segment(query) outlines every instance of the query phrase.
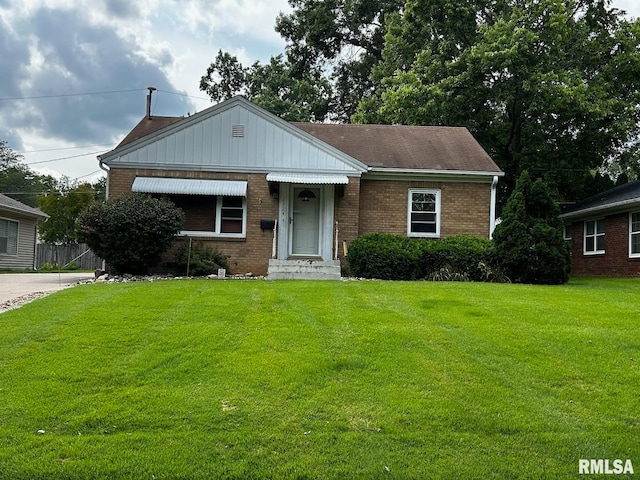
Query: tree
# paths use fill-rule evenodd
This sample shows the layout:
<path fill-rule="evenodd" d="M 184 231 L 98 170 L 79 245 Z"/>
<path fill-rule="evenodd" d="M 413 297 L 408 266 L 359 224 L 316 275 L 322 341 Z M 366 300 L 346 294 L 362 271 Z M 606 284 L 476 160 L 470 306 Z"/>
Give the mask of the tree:
<path fill-rule="evenodd" d="M 620 11 L 608 7 L 609 0 L 475 0 L 461 3 L 454 0 L 421 1 L 408 0 L 402 13 L 389 17 L 383 61 L 373 69 L 377 87 L 375 94 L 361 102 L 353 121 L 365 123 L 388 123 L 466 126 L 506 173 L 500 200 L 504 202 L 522 171 L 528 170 L 546 179 L 558 199 L 569 200 L 583 197 L 599 168 L 638 173 L 638 140 L 640 129 L 640 21 L 626 21 Z"/>
<path fill-rule="evenodd" d="M 55 183 L 55 179 L 50 176 L 45 176 L 39 175 L 29 169 L 22 161 L 22 156 L 11 149 L 4 140 L 0 140 L 0 192 L 23 203 L 32 207 L 38 207 L 37 198 L 38 194 L 49 190 Z"/>
<path fill-rule="evenodd" d="M 520 175 L 515 189 L 509 198 L 503 212 L 502 221 L 496 228 L 493 234 L 495 262 L 512 281 L 521 283 L 542 284 L 562 284 L 568 281 L 571 263 L 570 249 L 564 240 L 562 230 L 562 223 L 559 219 L 559 208 L 552 198 L 551 193 L 547 185 L 539 178 L 534 183 L 526 170 Z"/>
<path fill-rule="evenodd" d="M 50 243 L 70 243 L 77 242 L 76 219 L 83 210 L 96 201 L 96 193 L 92 184 L 86 182 L 76 185 L 70 185 L 67 179 L 59 183 L 58 187 L 43 195 L 38 195 L 37 200 L 41 210 L 50 216 L 39 225 L 39 232 L 43 240 Z"/>
<path fill-rule="evenodd" d="M 277 17 L 275 30 L 287 41 L 286 51 L 288 60 L 292 66 L 292 75 L 296 78 L 302 78 L 310 72 L 326 72 L 333 82 L 334 95 L 330 116 L 333 121 L 349 122 L 361 99 L 369 96 L 374 90 L 375 80 L 371 75 L 371 69 L 381 60 L 387 29 L 384 19 L 391 13 L 400 12 L 405 2 L 401 0 L 288 0 L 294 11 L 290 14 L 281 14 Z"/>
<path fill-rule="evenodd" d="M 145 274 L 160 262 L 161 256 L 172 244 L 175 236 L 182 228 L 184 221 L 184 213 L 169 200 L 153 198 L 147 195 L 135 194 L 130 196 L 111 199 L 101 203 L 93 203 L 79 215 L 77 222 L 80 241 L 85 242 L 95 254 L 102 258 L 115 270 L 120 273 Z"/>
<path fill-rule="evenodd" d="M 218 102 L 240 94 L 274 114 L 288 121 L 323 121 L 330 111 L 332 89 L 328 80 L 318 73 L 308 72 L 294 77 L 291 64 L 280 55 L 271 58 L 269 63 L 264 65 L 256 62 L 250 67 L 244 67 L 235 56 L 219 51 L 214 62 L 209 66 L 205 75 L 201 78 L 200 89 L 208 94 L 212 100 Z"/>

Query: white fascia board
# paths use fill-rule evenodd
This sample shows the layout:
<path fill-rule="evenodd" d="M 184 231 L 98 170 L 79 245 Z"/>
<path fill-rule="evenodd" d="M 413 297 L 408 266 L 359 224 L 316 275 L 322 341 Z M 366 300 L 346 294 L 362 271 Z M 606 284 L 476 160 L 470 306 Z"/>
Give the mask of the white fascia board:
<path fill-rule="evenodd" d="M 229 173 L 252 174 L 266 174 L 274 172 L 281 172 L 305 174 L 334 175 L 338 175 L 350 177 L 360 177 L 362 172 L 346 172 L 342 170 L 317 170 L 311 171 L 307 169 L 280 169 L 264 167 L 239 167 L 219 166 L 215 165 L 209 166 L 204 166 L 200 165 L 192 166 L 181 164 L 167 164 L 150 166 L 148 163 L 133 163 L 111 165 L 113 169 L 140 169 L 158 171 L 167 171 L 171 172 L 180 171 L 191 171 L 215 173 Z"/>
<path fill-rule="evenodd" d="M 492 183 L 495 177 L 504 177 L 504 172 L 467 171 L 457 170 L 440 170 L 432 169 L 416 170 L 393 168 L 371 168 L 367 173 L 362 176 L 363 179 L 379 180 L 402 179 L 420 179 L 436 181 L 467 182 Z"/>
<path fill-rule="evenodd" d="M 624 212 L 624 211 L 634 207 L 640 207 L 640 198 L 635 198 L 609 204 L 579 210 L 559 215 L 559 218 L 563 220 L 571 220 L 592 217 L 595 215 L 607 215 Z"/>

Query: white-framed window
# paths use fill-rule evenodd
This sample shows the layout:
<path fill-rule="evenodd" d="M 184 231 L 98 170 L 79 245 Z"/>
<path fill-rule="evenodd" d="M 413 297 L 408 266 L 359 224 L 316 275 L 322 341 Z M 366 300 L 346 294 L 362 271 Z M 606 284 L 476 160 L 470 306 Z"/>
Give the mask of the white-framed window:
<path fill-rule="evenodd" d="M 408 193 L 408 207 L 407 230 L 407 235 L 413 237 L 440 237 L 440 200 L 441 194 L 440 190 L 434 189 L 410 189 Z"/>
<path fill-rule="evenodd" d="M 19 223 L 16 221 L 0 218 L 0 255 L 7 255 L 18 256 L 18 241 Z"/>
<path fill-rule="evenodd" d="M 217 195 L 212 196 L 196 195 L 168 195 L 170 200 L 185 212 L 185 223 L 181 235 L 208 237 L 216 236 L 242 238 L 246 237 L 246 224 L 247 208 L 246 197 Z"/>
<path fill-rule="evenodd" d="M 584 221 L 584 255 L 600 254 L 605 253 L 605 219 L 598 219 L 595 220 Z"/>
<path fill-rule="evenodd" d="M 572 224 L 565 224 L 563 228 L 563 236 L 564 240 L 570 243 L 572 239 Z"/>
<path fill-rule="evenodd" d="M 629 251 L 629 257 L 640 257 L 640 212 L 631 212 L 629 216 L 629 244 L 630 242 Z"/>

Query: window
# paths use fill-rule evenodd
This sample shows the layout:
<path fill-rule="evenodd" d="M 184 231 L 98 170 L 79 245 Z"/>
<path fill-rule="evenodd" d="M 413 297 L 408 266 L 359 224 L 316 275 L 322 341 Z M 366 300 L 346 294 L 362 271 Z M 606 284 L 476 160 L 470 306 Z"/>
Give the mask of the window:
<path fill-rule="evenodd" d="M 440 233 L 440 190 L 413 189 L 409 190 L 408 213 L 408 236 L 427 237 L 439 237 Z"/>
<path fill-rule="evenodd" d="M 630 213 L 630 257 L 640 257 L 640 212 Z"/>
<path fill-rule="evenodd" d="M 584 255 L 605 253 L 605 223 L 604 219 L 600 219 L 596 220 L 586 221 L 584 227 Z"/>
<path fill-rule="evenodd" d="M 246 197 L 235 196 L 179 195 L 169 195 L 170 200 L 185 212 L 184 231 L 181 233 L 197 236 L 218 236 L 245 237 L 246 213 Z"/>
<path fill-rule="evenodd" d="M 572 239 L 572 224 L 568 224 L 570 225 L 564 225 L 563 232 L 563 236 L 564 240 L 570 242 Z"/>
<path fill-rule="evenodd" d="M 18 255 L 18 222 L 5 219 L 0 219 L 0 254 L 11 255 Z"/>

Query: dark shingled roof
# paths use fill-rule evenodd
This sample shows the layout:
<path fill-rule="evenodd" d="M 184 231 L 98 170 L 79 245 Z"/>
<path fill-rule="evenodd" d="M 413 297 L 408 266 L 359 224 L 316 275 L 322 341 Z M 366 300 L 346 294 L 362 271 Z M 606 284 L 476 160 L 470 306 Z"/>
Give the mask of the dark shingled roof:
<path fill-rule="evenodd" d="M 562 214 L 571 216 L 578 215 L 581 211 L 611 207 L 615 206 L 621 203 L 632 203 L 636 199 L 640 204 L 640 180 L 621 185 L 609 190 L 597 194 L 587 198 L 572 205 L 565 210 Z"/>
<path fill-rule="evenodd" d="M 146 136 L 183 119 L 184 117 L 153 116 L 149 118 L 145 116 L 129 133 L 117 146 L 116 148 L 118 148 L 133 142 L 138 139 Z"/>
<path fill-rule="evenodd" d="M 466 128 L 458 127 L 341 124 L 292 123 L 297 127 L 371 167 L 414 170 L 438 170 L 500 172 L 499 168 Z"/>
<path fill-rule="evenodd" d="M 438 170 L 501 173 L 499 168 L 466 128 L 461 127 L 333 124 L 305 123 L 293 122 L 294 126 L 347 154 L 372 168 L 412 170 Z M 144 117 L 121 142 L 116 149 L 184 119 L 184 117 L 170 117 L 154 116 L 150 119 Z"/>
<path fill-rule="evenodd" d="M 0 209 L 10 210 L 11 211 L 20 213 L 25 215 L 35 217 L 46 218 L 49 216 L 38 209 L 29 206 L 12 198 L 0 193 Z"/>

